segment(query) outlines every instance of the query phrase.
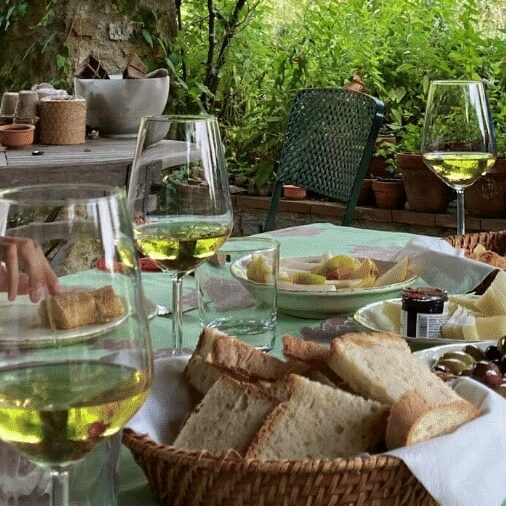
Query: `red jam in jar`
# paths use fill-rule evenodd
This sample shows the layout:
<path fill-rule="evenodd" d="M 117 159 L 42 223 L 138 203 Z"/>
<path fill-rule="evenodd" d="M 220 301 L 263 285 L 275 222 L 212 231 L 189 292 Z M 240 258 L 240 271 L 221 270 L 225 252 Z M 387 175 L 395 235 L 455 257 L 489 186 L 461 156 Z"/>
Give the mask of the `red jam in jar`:
<path fill-rule="evenodd" d="M 441 337 L 441 326 L 448 320 L 449 316 L 446 310 L 445 303 L 448 299 L 448 295 L 446 291 L 438 288 L 429 288 L 422 287 L 418 288 L 407 288 L 403 290 L 402 297 L 401 320 L 401 335 L 413 338 L 424 338 L 428 339 Z"/>

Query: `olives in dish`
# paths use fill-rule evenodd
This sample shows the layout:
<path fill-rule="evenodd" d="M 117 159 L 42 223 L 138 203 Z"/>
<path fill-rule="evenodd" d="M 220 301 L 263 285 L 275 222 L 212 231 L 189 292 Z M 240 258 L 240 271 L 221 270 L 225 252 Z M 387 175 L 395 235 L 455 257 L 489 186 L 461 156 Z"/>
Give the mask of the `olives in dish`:
<path fill-rule="evenodd" d="M 469 376 L 483 383 L 493 389 L 506 399 L 506 336 L 499 338 L 496 344 L 492 344 L 484 350 L 473 344 L 466 345 L 462 350 L 447 352 L 438 357 L 436 361 L 433 363 L 432 370 L 445 381 L 457 376 Z"/>

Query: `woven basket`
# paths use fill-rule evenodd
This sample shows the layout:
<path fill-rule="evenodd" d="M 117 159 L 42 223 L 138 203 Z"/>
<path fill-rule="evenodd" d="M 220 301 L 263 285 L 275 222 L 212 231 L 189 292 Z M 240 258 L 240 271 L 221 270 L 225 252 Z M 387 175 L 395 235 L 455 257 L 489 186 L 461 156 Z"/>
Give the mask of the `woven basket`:
<path fill-rule="evenodd" d="M 241 458 L 234 452 L 217 459 L 204 452 L 188 452 L 158 444 L 146 436 L 140 435 L 129 429 L 124 429 L 123 442 L 131 451 L 136 461 L 142 468 L 156 496 L 162 504 L 176 506 L 298 506 L 361 505 L 365 506 L 436 505 L 435 501 L 399 458 L 378 455 L 367 458 L 345 458 L 332 460 L 278 461 L 263 462 L 251 459 L 247 460 Z"/>
<path fill-rule="evenodd" d="M 471 254 L 473 250 L 479 243 L 487 249 L 495 252 L 504 257 L 506 253 L 506 231 L 498 231 L 496 232 L 486 232 L 472 233 L 461 235 L 456 235 L 445 238 L 452 246 L 466 250 L 466 254 Z"/>

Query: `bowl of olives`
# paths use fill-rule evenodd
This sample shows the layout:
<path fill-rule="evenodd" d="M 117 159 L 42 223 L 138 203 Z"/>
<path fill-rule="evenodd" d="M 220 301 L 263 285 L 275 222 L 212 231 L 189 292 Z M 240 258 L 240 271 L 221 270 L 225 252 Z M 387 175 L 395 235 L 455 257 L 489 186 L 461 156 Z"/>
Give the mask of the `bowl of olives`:
<path fill-rule="evenodd" d="M 447 380 L 459 376 L 468 376 L 487 385 L 501 395 L 506 398 L 506 335 L 495 341 L 489 341 L 464 345 L 445 345 L 427 349 L 414 353 L 430 366 L 433 371 L 443 379 Z"/>

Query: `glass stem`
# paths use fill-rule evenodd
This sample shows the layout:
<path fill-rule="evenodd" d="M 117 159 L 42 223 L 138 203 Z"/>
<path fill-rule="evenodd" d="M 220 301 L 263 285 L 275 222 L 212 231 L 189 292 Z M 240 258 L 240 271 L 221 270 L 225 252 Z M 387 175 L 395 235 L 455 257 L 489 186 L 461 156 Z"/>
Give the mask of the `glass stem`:
<path fill-rule="evenodd" d="M 184 274 L 177 273 L 173 276 L 172 283 L 172 344 L 175 355 L 181 355 L 183 346 L 183 331 L 182 327 L 183 315 L 183 278 Z"/>
<path fill-rule="evenodd" d="M 465 221 L 464 198 L 464 189 L 456 189 L 457 197 L 457 235 L 461 235 L 465 234 Z"/>
<path fill-rule="evenodd" d="M 68 470 L 60 467 L 56 467 L 51 469 L 51 476 L 52 488 L 51 499 L 50 506 L 69 506 L 69 475 Z"/>

